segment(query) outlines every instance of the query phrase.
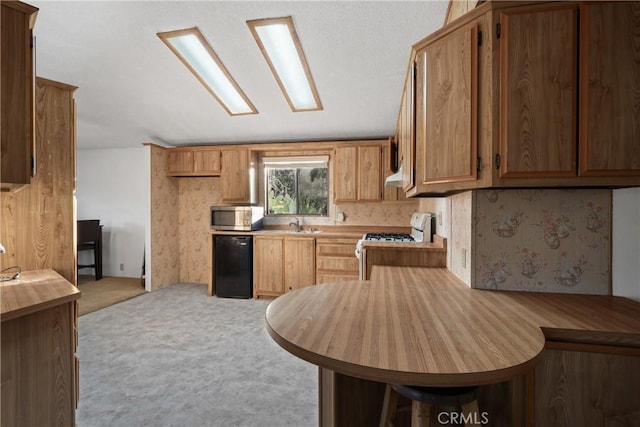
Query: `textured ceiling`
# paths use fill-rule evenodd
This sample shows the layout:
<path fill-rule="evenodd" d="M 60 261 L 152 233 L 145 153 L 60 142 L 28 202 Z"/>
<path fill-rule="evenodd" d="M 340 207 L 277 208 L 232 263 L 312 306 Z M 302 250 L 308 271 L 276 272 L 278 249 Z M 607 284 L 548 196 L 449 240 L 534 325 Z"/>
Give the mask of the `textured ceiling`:
<path fill-rule="evenodd" d="M 134 1 L 88 2 L 26 1 L 40 9 L 35 26 L 37 75 L 77 86 L 77 144 L 79 149 L 137 147 L 144 142 L 174 145 L 209 143 L 270 142 L 390 136 L 394 132 L 403 82 L 411 45 L 442 26 L 449 1 L 332 2 L 300 1 L 277 2 L 267 1 Z M 293 19 L 324 107 L 324 111 L 292 113 L 246 25 L 247 20 L 291 15 Z M 195 26 L 199 28 L 235 79 L 259 111 L 258 115 L 231 117 L 186 69 L 160 40 L 155 33 Z"/>

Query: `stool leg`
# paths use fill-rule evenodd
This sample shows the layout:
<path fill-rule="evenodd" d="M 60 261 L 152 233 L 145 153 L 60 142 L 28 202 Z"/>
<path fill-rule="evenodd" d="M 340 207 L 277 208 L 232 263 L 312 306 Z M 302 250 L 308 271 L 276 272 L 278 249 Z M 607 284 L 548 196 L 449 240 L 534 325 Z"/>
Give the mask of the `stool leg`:
<path fill-rule="evenodd" d="M 466 404 L 462 405 L 462 412 L 468 416 L 470 415 L 469 422 L 465 422 L 465 426 L 471 426 L 482 425 L 474 421 L 480 421 L 480 417 L 478 405 L 478 400 L 473 401 Z"/>
<path fill-rule="evenodd" d="M 421 402 L 413 400 L 412 403 L 412 414 L 411 427 L 429 427 L 430 423 L 430 411 L 431 405 Z"/>
<path fill-rule="evenodd" d="M 386 387 L 381 417 L 380 422 L 380 427 L 389 427 L 393 426 L 393 422 L 396 416 L 398 400 L 398 393 L 390 386 L 392 385 L 387 384 Z"/>

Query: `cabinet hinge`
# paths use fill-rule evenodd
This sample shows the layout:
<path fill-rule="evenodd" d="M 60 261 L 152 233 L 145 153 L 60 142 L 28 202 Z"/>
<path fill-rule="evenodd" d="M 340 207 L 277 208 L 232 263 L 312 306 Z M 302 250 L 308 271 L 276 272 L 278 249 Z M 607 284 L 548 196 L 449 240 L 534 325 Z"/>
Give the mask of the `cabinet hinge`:
<path fill-rule="evenodd" d="M 501 162 L 501 158 L 500 154 L 496 154 L 495 157 L 495 163 L 496 169 L 499 169 L 500 167 Z"/>
<path fill-rule="evenodd" d="M 501 23 L 497 23 L 496 26 L 496 35 L 498 39 L 501 37 Z"/>
<path fill-rule="evenodd" d="M 482 159 L 479 155 L 477 158 L 477 167 L 476 167 L 478 174 L 481 170 L 482 166 Z"/>
<path fill-rule="evenodd" d="M 483 37 L 482 31 L 479 30 L 477 35 L 478 45 L 479 46 L 481 46 L 482 45 Z"/>

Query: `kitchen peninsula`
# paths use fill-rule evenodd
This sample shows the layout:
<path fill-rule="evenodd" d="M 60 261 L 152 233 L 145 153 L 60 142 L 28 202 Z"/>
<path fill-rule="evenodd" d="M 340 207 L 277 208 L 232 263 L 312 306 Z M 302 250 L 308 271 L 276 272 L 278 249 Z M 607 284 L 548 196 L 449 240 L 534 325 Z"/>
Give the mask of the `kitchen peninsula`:
<path fill-rule="evenodd" d="M 632 396 L 640 394 L 640 304 L 621 297 L 490 291 L 470 289 L 446 269 L 373 266 L 372 281 L 332 284 L 305 288 L 276 299 L 266 311 L 267 329 L 274 340 L 291 353 L 320 367 L 320 425 L 346 425 L 364 417 L 368 425 L 379 420 L 385 382 L 432 386 L 488 385 L 507 382 L 506 395 L 480 398 L 480 411 L 488 410 L 493 425 L 555 425 L 544 415 L 563 411 L 577 425 L 587 425 L 595 419 L 611 417 L 632 421 L 640 409 Z M 580 406 L 580 399 L 587 399 L 594 389 L 600 390 L 601 402 L 597 407 L 587 404 Z M 548 394 L 564 392 L 565 407 L 555 407 Z M 490 401 L 506 397 L 500 413 L 494 411 Z M 547 382 L 570 381 L 553 388 Z M 579 369 L 590 369 L 590 375 L 581 375 Z"/>
<path fill-rule="evenodd" d="M 76 302 L 80 296 L 80 290 L 51 269 L 22 271 L 17 279 L 0 282 L 1 315 L 2 383 L 1 404 L 2 424 L 7 426 L 50 425 L 55 420 L 56 425 L 74 426 L 78 394 L 78 360 L 75 354 L 77 346 Z"/>

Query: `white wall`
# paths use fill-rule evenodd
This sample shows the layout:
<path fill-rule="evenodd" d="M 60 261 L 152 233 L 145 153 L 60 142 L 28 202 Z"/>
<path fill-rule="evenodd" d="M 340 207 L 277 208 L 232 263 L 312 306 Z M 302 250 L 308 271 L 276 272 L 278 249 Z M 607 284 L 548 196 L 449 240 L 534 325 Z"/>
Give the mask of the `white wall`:
<path fill-rule="evenodd" d="M 613 224 L 612 247 L 612 289 L 614 295 L 627 297 L 640 301 L 640 188 L 613 190 Z"/>
<path fill-rule="evenodd" d="M 141 148 L 77 150 L 77 220 L 92 219 L 99 219 L 103 227 L 103 276 L 140 277 L 145 243 L 145 230 L 149 215 L 149 181 L 148 150 Z M 88 251 L 79 254 L 79 263 L 85 263 L 92 260 L 92 254 Z M 82 269 L 79 274 L 94 274 L 92 269 Z"/>

